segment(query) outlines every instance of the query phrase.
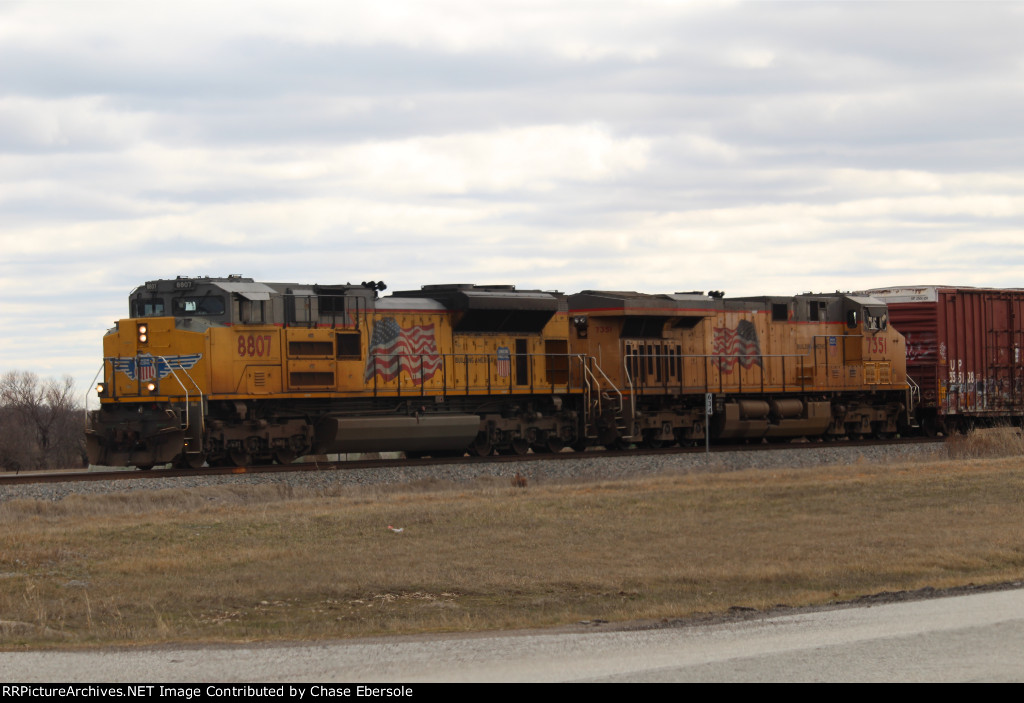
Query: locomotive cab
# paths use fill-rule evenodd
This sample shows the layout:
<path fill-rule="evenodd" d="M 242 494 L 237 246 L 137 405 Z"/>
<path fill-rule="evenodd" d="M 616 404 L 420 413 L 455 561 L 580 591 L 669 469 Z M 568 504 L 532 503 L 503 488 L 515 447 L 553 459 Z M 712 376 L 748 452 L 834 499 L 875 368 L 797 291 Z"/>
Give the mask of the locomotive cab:
<path fill-rule="evenodd" d="M 202 322 L 204 326 L 237 322 L 237 305 L 233 305 L 228 285 L 246 290 L 249 286 L 261 286 L 248 279 L 233 276 L 228 279 L 180 278 L 172 280 L 149 281 L 133 291 L 129 298 L 129 318 L 162 317 L 173 317 L 178 320 Z M 251 294 L 264 300 L 269 297 L 264 290 Z"/>
<path fill-rule="evenodd" d="M 862 328 L 867 332 L 875 332 L 887 330 L 888 325 L 888 313 L 886 304 L 882 301 L 877 299 L 857 296 L 844 296 L 844 308 L 846 317 L 847 327 L 852 330 Z"/>

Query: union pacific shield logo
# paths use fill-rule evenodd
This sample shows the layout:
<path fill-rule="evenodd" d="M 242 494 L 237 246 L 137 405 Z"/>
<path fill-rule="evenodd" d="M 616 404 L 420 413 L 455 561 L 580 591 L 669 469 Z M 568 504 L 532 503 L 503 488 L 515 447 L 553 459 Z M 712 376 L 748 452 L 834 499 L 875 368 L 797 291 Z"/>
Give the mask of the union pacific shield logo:
<path fill-rule="evenodd" d="M 201 358 L 203 354 L 182 355 L 158 357 L 148 354 L 143 354 L 136 357 L 116 357 L 111 359 L 114 372 L 124 373 L 131 380 L 150 381 L 156 379 L 162 379 L 171 374 L 173 369 L 190 370 Z"/>

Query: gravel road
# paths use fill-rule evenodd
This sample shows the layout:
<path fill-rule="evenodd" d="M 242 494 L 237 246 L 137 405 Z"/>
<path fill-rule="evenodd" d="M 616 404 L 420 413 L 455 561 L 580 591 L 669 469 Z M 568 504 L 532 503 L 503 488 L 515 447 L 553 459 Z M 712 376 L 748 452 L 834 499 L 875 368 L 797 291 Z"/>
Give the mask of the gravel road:
<path fill-rule="evenodd" d="M 204 646 L 168 646 L 55 652 L 5 652 L 0 661 L 0 677 L 6 682 L 217 682 L 221 683 L 272 682 L 276 685 L 304 682 L 346 682 L 353 684 L 400 682 L 411 684 L 413 696 L 430 694 L 416 682 L 858 682 L 965 681 L 1020 682 L 1022 678 L 1020 653 L 1024 643 L 1024 590 L 1017 588 L 943 598 L 857 607 L 835 608 L 645 630 L 618 630 L 586 633 L 549 630 L 463 635 L 422 635 L 333 642 Z"/>

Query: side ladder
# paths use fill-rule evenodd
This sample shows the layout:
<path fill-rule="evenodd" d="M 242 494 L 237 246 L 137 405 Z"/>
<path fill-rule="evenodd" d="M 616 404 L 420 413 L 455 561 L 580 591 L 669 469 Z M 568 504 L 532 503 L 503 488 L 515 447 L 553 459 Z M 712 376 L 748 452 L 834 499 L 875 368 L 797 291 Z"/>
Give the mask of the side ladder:
<path fill-rule="evenodd" d="M 602 439 L 602 432 L 607 433 L 612 425 L 618 438 L 633 439 L 625 417 L 625 400 L 623 392 L 612 382 L 594 358 L 590 356 L 578 355 L 578 359 L 584 384 L 584 431 L 587 439 Z M 635 404 L 634 395 L 630 393 L 631 403 Z M 605 419 L 610 417 L 610 423 Z"/>

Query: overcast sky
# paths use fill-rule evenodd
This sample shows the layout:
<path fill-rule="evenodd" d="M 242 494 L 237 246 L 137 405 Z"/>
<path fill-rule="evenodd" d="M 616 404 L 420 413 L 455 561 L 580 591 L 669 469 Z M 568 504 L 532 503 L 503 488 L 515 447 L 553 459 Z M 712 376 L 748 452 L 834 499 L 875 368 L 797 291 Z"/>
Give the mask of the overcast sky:
<path fill-rule="evenodd" d="M 110 0 L 0 0 L 0 371 L 24 368 L 46 376 L 72 373 L 83 392 L 100 364 L 102 334 L 126 310 L 129 291 L 150 278 L 237 273 L 263 280 L 321 283 L 384 279 L 393 290 L 447 282 L 503 283 L 573 292 L 588 288 L 634 289 L 649 292 L 720 289 L 731 295 L 782 294 L 907 284 L 1024 286 L 1024 4 L 985 2 L 852 2 L 506 1 Z"/>

